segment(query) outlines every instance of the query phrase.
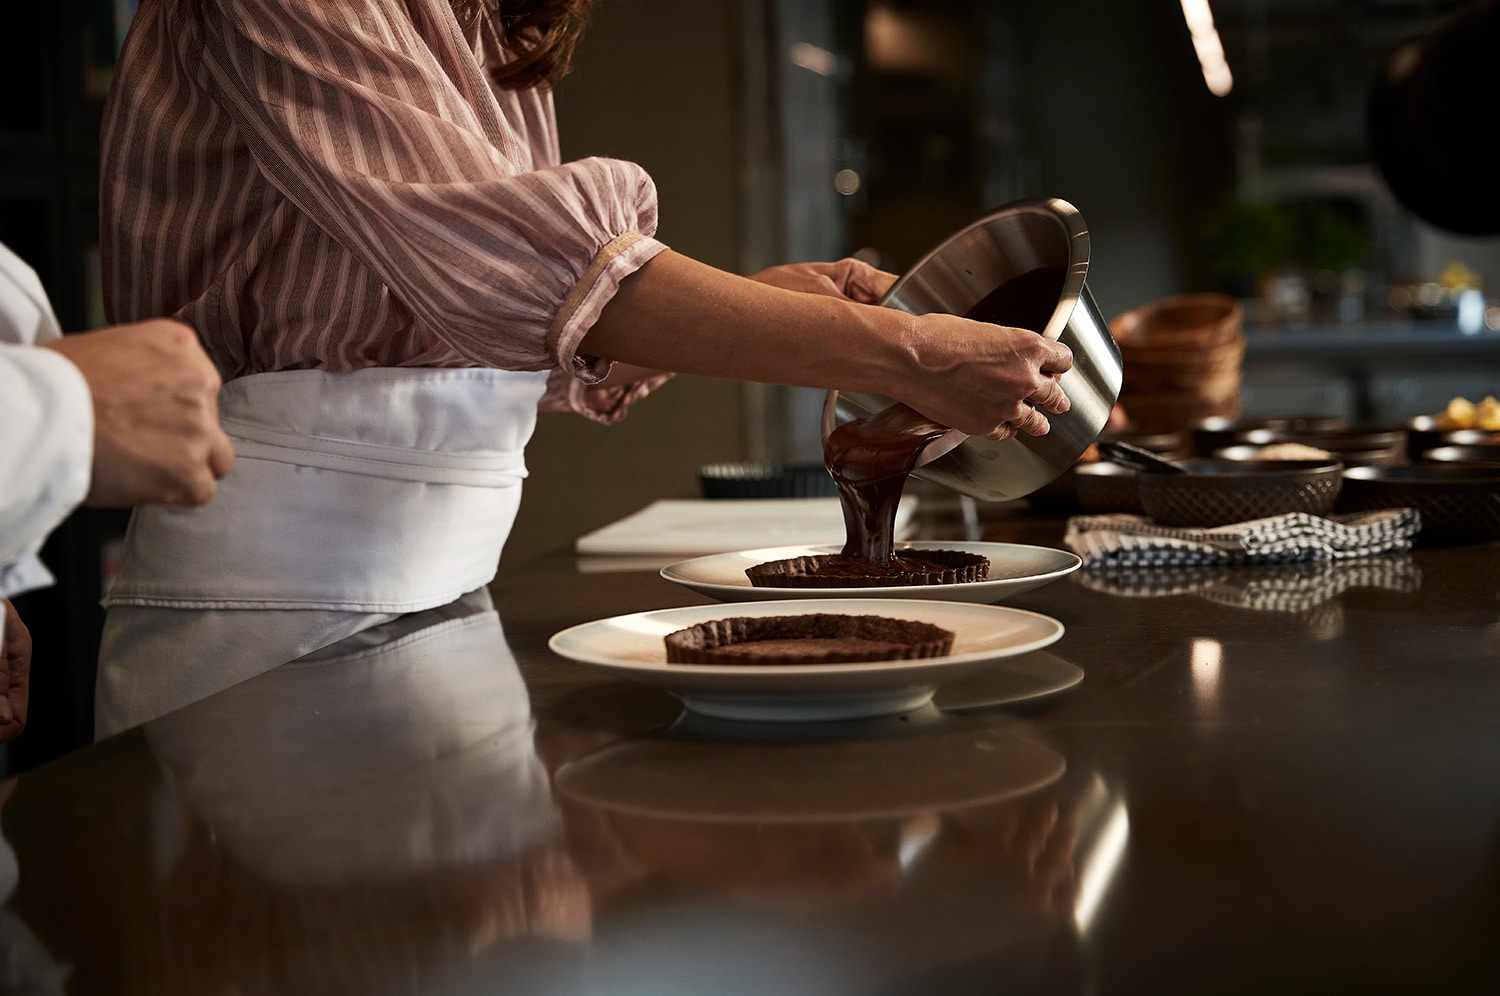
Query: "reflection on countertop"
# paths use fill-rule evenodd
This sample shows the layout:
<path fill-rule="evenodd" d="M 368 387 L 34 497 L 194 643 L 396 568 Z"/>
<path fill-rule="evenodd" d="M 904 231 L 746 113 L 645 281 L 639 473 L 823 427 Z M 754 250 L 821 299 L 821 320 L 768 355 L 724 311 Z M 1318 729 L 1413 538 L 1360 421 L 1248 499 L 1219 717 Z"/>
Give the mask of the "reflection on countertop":
<path fill-rule="evenodd" d="M 554 657 L 547 637 L 582 622 L 695 601 L 654 571 L 585 573 L 566 550 L 460 604 L 402 619 L 0 785 L 0 830 L 14 857 L 14 887 L 0 912 L 0 979 L 24 978 L 20 991 L 91 994 L 314 993 L 766 993 L 867 996 L 986 992 L 1489 992 L 1500 912 L 1500 799 L 1492 767 L 1500 742 L 1500 543 L 1428 548 L 1321 569 L 1255 566 L 1136 578 L 1112 590 L 1084 572 L 1020 595 L 1011 604 L 1061 620 L 1067 631 L 1056 644 L 940 690 L 932 706 L 900 716 L 840 723 L 731 723 L 690 716 L 672 695 Z M 1058 545 L 1063 526 L 1013 507 L 980 509 L 985 539 Z"/>
<path fill-rule="evenodd" d="M 579 725 L 566 713 L 539 719 L 487 592 L 371 629 L 98 746 L 129 772 L 112 793 L 62 796 L 50 812 L 24 806 L 25 793 L 48 773 L 19 779 L 23 810 L 6 822 L 19 856 L 20 883 L 6 915 L 12 952 L 30 951 L 26 979 L 67 979 L 68 993 L 344 993 L 577 992 L 603 977 L 610 992 L 695 991 L 729 959 L 751 959 L 712 992 L 858 992 L 979 958 L 999 957 L 1030 938 L 1076 943 L 1081 864 L 1094 868 L 1088 902 L 1096 905 L 1118 858 L 1123 802 L 1088 768 L 1074 769 L 1038 729 L 973 698 L 1004 695 L 977 685 L 959 715 L 928 706 L 904 715 L 841 723 L 763 724 L 713 720 L 612 694 L 602 708 L 618 719 Z M 1020 675 L 1026 698 L 1077 683 L 1081 670 L 1053 658 Z M 1104 872 L 1094 856 L 1107 823 L 1116 852 Z M 756 944 L 775 945 L 786 957 L 752 959 Z M 856 937 L 885 936 L 874 957 Z M 929 938 L 919 947 L 896 942 L 916 931 Z"/>
<path fill-rule="evenodd" d="M 1391 553 L 1362 559 L 1261 565 L 1244 571 L 1210 566 L 1158 566 L 1147 568 L 1096 569 L 1078 572 L 1070 581 L 1085 587 L 1119 597 L 1146 598 L 1194 594 L 1219 604 L 1265 612 L 1298 613 L 1318 607 L 1352 588 L 1371 587 L 1410 594 L 1421 589 L 1421 572 L 1409 553 Z"/>

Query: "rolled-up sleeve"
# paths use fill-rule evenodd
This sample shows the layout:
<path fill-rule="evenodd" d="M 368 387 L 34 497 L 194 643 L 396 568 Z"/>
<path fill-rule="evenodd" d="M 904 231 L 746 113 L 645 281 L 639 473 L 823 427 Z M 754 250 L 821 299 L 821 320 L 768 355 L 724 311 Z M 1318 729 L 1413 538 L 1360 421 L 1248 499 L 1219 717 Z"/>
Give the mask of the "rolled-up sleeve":
<path fill-rule="evenodd" d="M 622 280 L 665 247 L 656 240 L 656 193 L 650 177 L 637 164 L 599 157 L 535 169 L 527 146 L 506 120 L 450 14 L 437 4 L 379 0 L 348 4 L 310 4 L 297 0 L 245 0 L 201 6 L 201 79 L 211 98 L 229 113 L 267 178 L 301 212 L 369 267 L 432 333 L 474 364 L 520 370 L 558 369 L 585 386 L 603 378 L 609 364 L 578 353 L 579 344 Z"/>

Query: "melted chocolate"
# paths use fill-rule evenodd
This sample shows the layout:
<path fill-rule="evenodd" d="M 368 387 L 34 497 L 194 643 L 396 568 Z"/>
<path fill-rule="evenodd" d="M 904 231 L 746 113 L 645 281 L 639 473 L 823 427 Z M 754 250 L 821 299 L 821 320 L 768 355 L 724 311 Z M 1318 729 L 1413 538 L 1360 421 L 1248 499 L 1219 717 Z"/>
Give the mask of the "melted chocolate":
<path fill-rule="evenodd" d="M 892 566 L 896 512 L 907 479 L 923 447 L 949 430 L 904 405 L 897 404 L 873 415 L 851 421 L 835 429 L 824 442 L 825 463 L 839 491 L 846 528 L 846 543 L 840 556 L 853 564 L 831 563 L 822 572 L 849 570 L 867 574 L 871 562 L 888 568 Z"/>
<path fill-rule="evenodd" d="M 1066 269 L 1059 267 L 1044 267 L 1022 274 L 1001 285 L 966 312 L 964 318 L 1042 333 L 1056 309 L 1066 280 Z"/>

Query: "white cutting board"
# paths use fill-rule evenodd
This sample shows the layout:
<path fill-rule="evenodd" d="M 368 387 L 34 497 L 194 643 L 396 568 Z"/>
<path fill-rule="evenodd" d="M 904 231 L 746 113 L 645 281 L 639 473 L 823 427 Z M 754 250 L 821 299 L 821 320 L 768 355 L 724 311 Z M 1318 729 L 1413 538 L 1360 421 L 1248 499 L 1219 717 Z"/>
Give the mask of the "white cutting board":
<path fill-rule="evenodd" d="M 581 555 L 645 555 L 658 554 L 688 557 L 769 546 L 826 544 L 843 545 L 846 531 L 838 498 L 777 498 L 773 499 L 660 499 L 639 511 L 580 537 L 574 548 Z M 917 499 L 907 496 L 897 511 L 896 538 L 904 538 L 910 529 Z"/>

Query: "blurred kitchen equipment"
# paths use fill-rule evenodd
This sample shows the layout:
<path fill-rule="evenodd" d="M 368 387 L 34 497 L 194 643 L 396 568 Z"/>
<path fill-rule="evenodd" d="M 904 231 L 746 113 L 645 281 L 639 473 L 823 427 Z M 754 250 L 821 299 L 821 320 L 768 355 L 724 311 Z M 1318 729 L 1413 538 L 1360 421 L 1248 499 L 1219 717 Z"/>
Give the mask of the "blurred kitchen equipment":
<path fill-rule="evenodd" d="M 1242 462 L 1272 460 L 1311 461 L 1322 463 L 1333 461 L 1343 462 L 1337 454 L 1311 447 L 1305 447 L 1301 444 L 1286 444 L 1282 443 L 1260 444 L 1244 443 L 1216 450 L 1208 456 L 1213 459 Z M 1298 447 L 1298 451 L 1289 453 L 1285 448 L 1290 445 Z"/>
<path fill-rule="evenodd" d="M 1139 495 L 1138 472 L 1107 460 L 1076 465 L 1072 472 L 1078 507 L 1082 513 L 1092 515 L 1113 513 L 1144 514 Z"/>
<path fill-rule="evenodd" d="M 1275 429 L 1294 431 L 1343 429 L 1348 425 L 1343 416 L 1284 415 L 1245 420 L 1221 417 L 1209 417 L 1198 421 L 1189 426 L 1187 433 L 1191 452 L 1198 456 L 1212 456 L 1216 451 L 1247 441 L 1246 434 L 1256 430 Z"/>
<path fill-rule="evenodd" d="M 1377 426 L 1365 427 L 1355 426 L 1335 429 L 1269 428 L 1249 431 L 1241 437 L 1244 443 L 1262 446 L 1278 443 L 1297 443 L 1330 452 L 1347 466 L 1388 465 L 1404 462 L 1406 453 L 1406 435 L 1404 430 Z"/>
<path fill-rule="evenodd" d="M 1455 464 L 1432 463 L 1387 467 L 1352 467 L 1344 471 L 1344 485 L 1338 504 L 1339 511 L 1360 511 L 1408 507 L 1418 509 L 1423 527 L 1417 538 L 1423 544 L 1483 542 L 1500 538 L 1500 468 Z"/>
<path fill-rule="evenodd" d="M 706 465 L 699 469 L 700 490 L 704 498 L 760 498 L 837 497 L 837 488 L 823 464 L 777 464 L 765 462 L 732 462 Z"/>
<path fill-rule="evenodd" d="M 1123 429 L 1105 429 L 1099 440 L 1119 440 L 1169 459 L 1175 459 L 1190 455 L 1185 449 L 1183 437 L 1180 433 L 1139 433 Z"/>
<path fill-rule="evenodd" d="M 1177 432 L 1199 420 L 1210 417 L 1234 417 L 1239 413 L 1241 364 L 1244 353 L 1243 310 L 1236 298 L 1214 292 L 1178 295 L 1153 301 L 1115 316 L 1110 325 L 1123 359 L 1124 375 L 1120 400 L 1133 428 L 1143 432 Z"/>
<path fill-rule="evenodd" d="M 1367 128 L 1373 160 L 1398 201 L 1411 212 L 1435 227 L 1466 235 L 1500 234 L 1500 184 L 1495 181 L 1492 151 L 1492 123 L 1500 109 L 1500 75 L 1493 70 L 1494 54 L 1500 46 L 1500 4 L 1485 1 L 1462 8 L 1429 35 L 1405 42 L 1378 68 L 1367 101 Z"/>
<path fill-rule="evenodd" d="M 1135 483 L 1135 472 L 1114 463 L 1099 459 L 1096 446 L 1059 477 L 1028 495 L 1026 500 L 1033 510 L 1048 515 L 1099 514 L 1107 512 L 1140 512 Z M 1170 459 L 1186 456 L 1180 435 L 1173 433 L 1138 434 L 1116 428 L 1103 430 L 1099 438 L 1100 443 L 1111 439 L 1124 441 Z"/>
<path fill-rule="evenodd" d="M 1142 473 L 1155 474 L 1181 474 L 1186 472 L 1183 467 L 1147 449 L 1133 445 L 1122 440 L 1104 440 L 1099 443 L 1099 454 L 1105 459 Z"/>
<path fill-rule="evenodd" d="M 1420 462 L 1428 451 L 1442 447 L 1454 446 L 1483 445 L 1500 442 L 1500 432 L 1483 429 L 1459 429 L 1445 428 L 1435 416 L 1423 415 L 1409 419 L 1405 424 L 1407 459 L 1411 462 Z"/>
<path fill-rule="evenodd" d="M 1440 464 L 1455 464 L 1487 467 L 1493 469 L 1500 469 L 1500 439 L 1489 442 L 1442 446 L 1426 451 L 1422 458 L 1424 462 Z"/>
<path fill-rule="evenodd" d="M 955 448 L 913 471 L 914 476 L 942 484 L 972 498 L 994 501 L 1017 499 L 1034 491 L 1065 472 L 1100 435 L 1118 396 L 1122 374 L 1120 353 L 1085 283 L 1091 250 L 1088 230 L 1079 212 L 1070 203 L 1053 197 L 1016 201 L 989 212 L 946 239 L 908 270 L 882 299 L 881 304 L 917 315 L 938 312 L 966 315 L 1010 282 L 1058 274 L 1055 302 L 1035 319 L 999 315 L 988 319 L 1035 330 L 1070 347 L 1075 365 L 1059 379 L 1072 407 L 1063 415 L 1049 415 L 1050 433 L 1040 437 L 1021 435 L 999 442 L 981 437 L 966 437 Z M 877 394 L 832 391 L 825 406 L 825 428 L 882 411 L 895 402 Z"/>
<path fill-rule="evenodd" d="M 1295 512 L 1323 516 L 1333 509 L 1342 485 L 1342 466 L 1336 461 L 1224 461 L 1195 459 L 1181 462 L 1186 474 L 1138 474 L 1139 495 L 1144 512 L 1160 525 L 1210 528 Z"/>

